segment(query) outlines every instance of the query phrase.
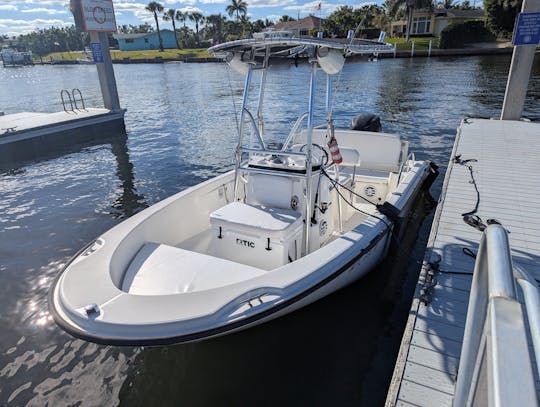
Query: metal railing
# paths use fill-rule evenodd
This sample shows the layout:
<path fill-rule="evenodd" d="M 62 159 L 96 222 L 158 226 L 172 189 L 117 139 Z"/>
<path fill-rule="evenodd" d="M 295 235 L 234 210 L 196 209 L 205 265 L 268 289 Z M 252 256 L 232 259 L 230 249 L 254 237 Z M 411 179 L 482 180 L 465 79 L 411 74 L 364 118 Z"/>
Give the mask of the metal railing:
<path fill-rule="evenodd" d="M 61 101 L 65 112 L 74 111 L 74 107 L 72 97 L 68 90 L 64 89 L 60 92 L 61 97 Z M 66 102 L 66 98 L 63 96 L 66 95 L 67 97 L 67 102 L 69 102 L 69 110 Z"/>
<path fill-rule="evenodd" d="M 77 110 L 86 110 L 84 99 L 82 93 L 79 88 L 73 88 L 71 93 L 75 107 Z M 82 106 L 82 109 L 78 105 L 78 101 L 81 102 Z M 75 96 L 78 95 L 78 98 Z"/>
<path fill-rule="evenodd" d="M 536 281 L 524 270 L 518 267 L 513 268 L 507 232 L 500 224 L 490 224 L 484 231 L 477 256 L 472 282 L 454 400 L 454 407 L 475 406 L 538 406 L 533 369 L 538 369 L 538 361 L 533 354 L 540 356 L 540 298 Z M 516 282 L 521 286 L 525 302 L 525 311 L 517 299 Z M 533 341 L 534 354 L 529 349 L 527 338 L 528 333 Z M 530 330 L 527 332 L 524 316 L 526 310 Z"/>
<path fill-rule="evenodd" d="M 86 110 L 85 102 L 82 93 L 78 88 L 73 88 L 70 94 L 69 90 L 63 89 L 60 93 L 62 105 L 65 112 L 75 112 L 75 110 Z M 79 101 L 82 105 L 82 109 L 78 104 Z M 69 102 L 69 107 L 67 106 Z"/>

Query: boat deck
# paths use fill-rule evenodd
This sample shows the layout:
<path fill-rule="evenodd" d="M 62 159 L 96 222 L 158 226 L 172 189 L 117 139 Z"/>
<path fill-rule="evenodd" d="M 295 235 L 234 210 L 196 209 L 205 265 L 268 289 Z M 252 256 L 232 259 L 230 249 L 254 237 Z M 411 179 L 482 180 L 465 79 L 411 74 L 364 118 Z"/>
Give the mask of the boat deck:
<path fill-rule="evenodd" d="M 467 165 L 471 165 L 480 196 L 477 215 L 485 222 L 489 218 L 497 219 L 508 229 L 514 264 L 520 265 L 540 281 L 540 183 L 538 179 L 540 172 L 540 124 L 523 122 L 477 119 L 465 119 L 459 128 L 428 243 L 425 259 L 413 300 L 386 402 L 387 406 L 452 406 L 466 317 L 472 275 L 475 260 L 464 249 L 477 253 L 481 236 L 481 232 L 463 222 L 461 214 L 473 211 L 477 196 Z M 429 284 L 427 263 L 434 260 L 440 255 L 440 272 L 435 274 L 435 280 Z M 460 153 L 461 160 L 476 159 L 463 165 L 452 161 Z M 426 306 L 420 299 L 423 289 L 431 299 Z"/>

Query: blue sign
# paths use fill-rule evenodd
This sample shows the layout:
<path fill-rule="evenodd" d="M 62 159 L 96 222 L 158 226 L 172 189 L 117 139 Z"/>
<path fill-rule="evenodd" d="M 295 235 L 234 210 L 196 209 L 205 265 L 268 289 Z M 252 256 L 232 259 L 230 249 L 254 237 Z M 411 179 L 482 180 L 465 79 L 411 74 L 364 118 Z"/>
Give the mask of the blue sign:
<path fill-rule="evenodd" d="M 527 12 L 525 13 L 520 13 L 515 27 L 512 43 L 516 46 L 531 45 L 537 45 L 540 41 L 540 12 Z"/>
<path fill-rule="evenodd" d="M 101 43 L 90 43 L 90 48 L 92 51 L 93 57 L 93 61 L 96 63 L 104 63 L 104 59 L 103 54 L 102 47 Z"/>

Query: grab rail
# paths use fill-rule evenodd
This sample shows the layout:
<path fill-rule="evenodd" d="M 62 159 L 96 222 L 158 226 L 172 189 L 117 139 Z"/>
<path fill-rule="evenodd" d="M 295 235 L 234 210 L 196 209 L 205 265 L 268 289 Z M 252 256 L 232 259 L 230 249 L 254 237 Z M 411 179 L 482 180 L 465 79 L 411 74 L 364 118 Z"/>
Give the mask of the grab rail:
<path fill-rule="evenodd" d="M 397 183 L 399 184 L 405 165 L 408 165 L 409 161 L 411 160 L 416 162 L 415 155 L 412 151 L 411 153 L 409 153 L 406 159 L 402 162 L 399 170 Z"/>
<path fill-rule="evenodd" d="M 305 172 L 293 173 L 295 172 L 278 171 L 271 169 L 254 168 L 254 167 L 245 166 L 246 162 L 243 165 L 239 166 L 239 171 L 242 172 L 256 173 L 261 174 L 275 176 L 290 178 L 298 178 L 305 179 L 306 177 Z M 313 170 L 313 173 L 317 173 L 321 170 Z"/>
<path fill-rule="evenodd" d="M 72 94 L 74 103 L 77 110 L 86 110 L 84 99 L 82 93 L 79 88 L 75 88 L 73 89 L 72 90 Z M 78 93 L 80 101 L 82 104 L 82 109 L 79 108 L 77 103 L 76 92 Z"/>
<path fill-rule="evenodd" d="M 500 224 L 489 224 L 484 232 L 476 259 L 467 313 L 467 317 L 457 379 L 455 396 L 453 405 L 457 407 L 483 405 L 504 406 L 532 406 L 537 405 L 535 382 L 533 372 L 533 356 L 529 351 L 522 307 L 516 298 L 514 273 L 520 285 L 527 287 L 523 291 L 525 298 L 525 309 L 529 319 L 536 357 L 540 359 L 540 298 L 536 284 L 532 278 L 521 268 L 513 268 L 507 232 Z"/>
<path fill-rule="evenodd" d="M 64 89 L 62 89 L 60 95 L 61 93 L 61 99 L 64 111 L 67 112 L 72 111 L 71 112 L 75 111 L 74 110 L 74 108 L 73 101 L 71 95 L 68 90 Z M 64 94 L 66 94 L 71 108 L 69 111 L 66 107 L 66 102 L 64 96 Z"/>
<path fill-rule="evenodd" d="M 253 116 L 250 111 L 246 108 L 244 108 L 244 110 L 247 114 L 250 119 L 252 126 L 255 131 L 255 133 L 262 148 L 265 148 L 265 144 L 262 138 L 256 123 Z"/>
<path fill-rule="evenodd" d="M 60 93 L 62 102 L 63 108 L 65 112 L 75 112 L 75 110 L 86 110 L 85 102 L 82 93 L 79 88 L 75 88 L 71 90 L 71 94 L 68 89 L 62 89 Z M 78 102 L 82 103 L 82 109 L 79 107 Z M 69 102 L 70 109 L 68 111 L 67 102 Z M 67 101 L 65 96 L 65 95 L 67 96 Z M 78 94 L 78 99 L 77 97 Z"/>
<path fill-rule="evenodd" d="M 309 113 L 310 112 L 306 112 L 300 116 L 295 123 L 283 145 L 282 150 L 282 151 L 285 150 L 293 138 L 298 128 L 302 122 L 304 120 L 308 117 Z"/>
<path fill-rule="evenodd" d="M 293 156 L 306 157 L 308 153 L 300 152 L 288 151 L 278 150 L 258 149 L 245 147 L 241 147 L 241 152 L 255 153 L 266 154 L 270 154 L 280 156 Z"/>
<path fill-rule="evenodd" d="M 527 311 L 527 317 L 531 334 L 536 364 L 537 371 L 540 375 L 540 312 L 530 312 L 530 310 L 540 310 L 540 295 L 536 281 L 526 270 L 515 264 L 513 270 L 515 279 L 520 286 L 523 293 L 524 298 Z"/>

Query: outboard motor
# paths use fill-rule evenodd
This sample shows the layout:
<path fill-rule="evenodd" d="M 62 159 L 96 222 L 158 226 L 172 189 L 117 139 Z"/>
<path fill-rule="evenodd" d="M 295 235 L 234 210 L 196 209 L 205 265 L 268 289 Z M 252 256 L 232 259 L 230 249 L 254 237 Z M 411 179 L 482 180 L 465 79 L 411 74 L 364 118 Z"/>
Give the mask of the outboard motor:
<path fill-rule="evenodd" d="M 382 128 L 379 116 L 372 114 L 360 114 L 352 118 L 351 129 L 353 130 L 362 131 L 381 132 Z"/>

